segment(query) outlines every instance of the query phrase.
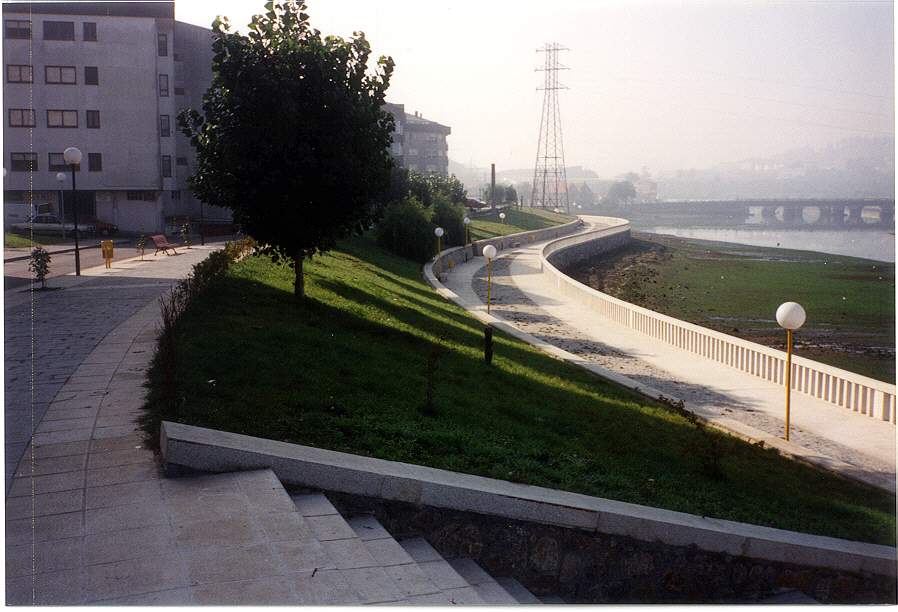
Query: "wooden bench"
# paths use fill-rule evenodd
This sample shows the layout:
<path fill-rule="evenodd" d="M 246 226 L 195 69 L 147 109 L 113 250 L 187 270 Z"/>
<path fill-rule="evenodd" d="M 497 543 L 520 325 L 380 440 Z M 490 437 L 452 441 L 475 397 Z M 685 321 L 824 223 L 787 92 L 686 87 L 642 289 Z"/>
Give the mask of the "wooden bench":
<path fill-rule="evenodd" d="M 150 237 L 156 248 L 154 255 L 155 257 L 161 251 L 168 255 L 169 255 L 168 250 L 171 249 L 176 255 L 177 253 L 174 245 L 168 242 L 164 235 L 155 235 Z"/>

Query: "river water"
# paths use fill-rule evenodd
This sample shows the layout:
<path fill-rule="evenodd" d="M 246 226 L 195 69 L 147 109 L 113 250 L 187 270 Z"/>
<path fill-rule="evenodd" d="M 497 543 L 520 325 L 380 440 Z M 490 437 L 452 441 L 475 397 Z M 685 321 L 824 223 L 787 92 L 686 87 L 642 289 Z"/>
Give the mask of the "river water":
<path fill-rule="evenodd" d="M 672 235 L 680 237 L 758 246 L 821 252 L 869 259 L 887 262 L 895 262 L 895 235 L 887 231 L 870 229 L 858 230 L 789 230 L 750 228 L 690 228 L 663 226 L 634 227 L 633 230 Z"/>

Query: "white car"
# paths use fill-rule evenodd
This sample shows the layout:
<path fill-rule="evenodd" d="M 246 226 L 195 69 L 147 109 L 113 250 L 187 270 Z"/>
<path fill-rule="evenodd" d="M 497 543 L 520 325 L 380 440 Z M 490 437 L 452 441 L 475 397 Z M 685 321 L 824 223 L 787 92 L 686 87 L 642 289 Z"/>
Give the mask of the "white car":
<path fill-rule="evenodd" d="M 74 224 L 60 220 L 56 215 L 47 213 L 35 215 L 24 222 L 11 224 L 11 229 L 16 232 L 25 233 L 33 232 L 35 234 L 62 233 L 64 229 L 67 232 L 73 232 L 75 228 Z M 90 234 L 95 233 L 95 227 L 90 224 L 79 224 L 79 235 L 83 233 Z"/>

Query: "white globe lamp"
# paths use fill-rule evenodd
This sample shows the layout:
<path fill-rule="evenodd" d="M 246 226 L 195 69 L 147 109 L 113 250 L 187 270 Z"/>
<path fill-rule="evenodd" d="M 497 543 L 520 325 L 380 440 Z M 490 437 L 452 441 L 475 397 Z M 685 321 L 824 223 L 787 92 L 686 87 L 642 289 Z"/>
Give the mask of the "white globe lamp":
<path fill-rule="evenodd" d="M 793 332 L 801 328 L 806 319 L 806 312 L 800 304 L 793 302 L 786 302 L 779 306 L 775 314 L 778 325 L 787 330 L 787 357 L 785 369 L 786 402 L 785 425 L 785 440 L 790 441 L 791 396 L 792 376 L 792 356 Z"/>
<path fill-rule="evenodd" d="M 77 165 L 81 163 L 82 157 L 82 152 L 78 148 L 74 147 L 68 147 L 63 151 L 64 160 L 67 165 Z"/>
<path fill-rule="evenodd" d="M 799 304 L 795 302 L 787 302 L 780 305 L 776 312 L 776 319 L 778 324 L 784 329 L 793 331 L 802 327 L 806 319 L 806 313 L 803 307 Z"/>

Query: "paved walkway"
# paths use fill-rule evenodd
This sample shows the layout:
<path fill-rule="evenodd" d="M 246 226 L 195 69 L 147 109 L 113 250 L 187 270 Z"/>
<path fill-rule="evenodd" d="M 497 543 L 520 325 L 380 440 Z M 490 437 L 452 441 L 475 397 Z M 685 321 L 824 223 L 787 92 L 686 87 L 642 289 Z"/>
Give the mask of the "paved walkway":
<path fill-rule="evenodd" d="M 144 447 L 136 424 L 144 399 L 143 379 L 154 350 L 159 307 L 157 298 L 177 279 L 183 277 L 216 246 L 187 250 L 180 256 L 119 262 L 110 270 L 100 267 L 84 270 L 81 277 L 69 276 L 54 278 L 52 285 L 61 289 L 43 292 L 13 290 L 5 292 L 5 400 L 6 546 L 8 603 L 79 603 L 85 600 L 86 563 L 120 555 L 123 549 L 136 550 L 156 545 L 149 534 L 124 540 L 119 530 L 153 524 L 154 506 L 143 503 L 148 491 L 158 487 L 158 467 L 152 452 Z"/>
<path fill-rule="evenodd" d="M 546 241 L 506 252 L 493 263 L 492 314 L 548 343 L 677 398 L 685 400 L 687 407 L 704 416 L 728 418 L 775 436 L 782 436 L 784 429 L 783 388 L 657 341 L 605 318 L 587 308 L 559 300 L 551 282 L 540 273 L 539 254 Z M 896 443 L 894 426 L 843 409 L 796 392 L 793 396 L 791 441 L 813 452 L 851 465 L 850 474 L 894 489 Z M 454 268 L 445 285 L 458 295 L 468 309 L 485 311 L 486 294 L 485 261 L 480 257 Z M 598 225 L 588 217 L 582 217 L 593 229 Z"/>

